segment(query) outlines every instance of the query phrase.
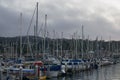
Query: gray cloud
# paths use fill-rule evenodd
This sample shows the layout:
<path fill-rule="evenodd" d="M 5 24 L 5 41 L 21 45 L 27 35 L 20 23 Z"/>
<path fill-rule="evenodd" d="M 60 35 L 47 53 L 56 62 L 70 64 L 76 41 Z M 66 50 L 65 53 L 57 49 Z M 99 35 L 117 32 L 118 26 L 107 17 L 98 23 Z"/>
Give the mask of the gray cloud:
<path fill-rule="evenodd" d="M 90 35 L 90 36 L 93 40 L 97 36 L 103 36 L 104 39 L 109 39 L 109 36 L 112 36 L 110 37 L 117 40 L 119 39 L 120 29 L 119 24 L 120 26 L 120 20 L 119 16 L 120 12 L 118 6 L 114 5 L 110 3 L 112 1 L 106 2 L 108 1 L 99 0 L 101 1 L 91 0 L 68 0 L 70 1 L 64 0 L 59 0 L 61 1 L 55 0 L 43 0 L 39 1 L 39 29 L 42 22 L 43 24 L 44 22 L 44 17 L 46 13 L 48 16 L 48 22 L 47 27 L 51 34 L 52 35 L 53 35 L 52 31 L 55 30 L 59 33 L 64 32 L 65 35 L 63 36 L 69 36 L 75 32 L 78 31 L 79 34 L 77 35 L 81 35 L 81 26 L 83 23 L 84 27 L 85 36 Z M 23 12 L 23 35 L 26 35 L 29 23 L 35 7 L 36 3 L 36 1 L 30 0 L 23 1 L 19 0 L 1 0 L 0 7 L 0 36 L 16 36 L 20 35 L 19 22 L 19 13 L 22 12 Z M 30 34 L 33 34 L 33 27 L 35 23 L 34 22 L 30 31 Z M 35 22 L 35 20 L 33 21 Z"/>

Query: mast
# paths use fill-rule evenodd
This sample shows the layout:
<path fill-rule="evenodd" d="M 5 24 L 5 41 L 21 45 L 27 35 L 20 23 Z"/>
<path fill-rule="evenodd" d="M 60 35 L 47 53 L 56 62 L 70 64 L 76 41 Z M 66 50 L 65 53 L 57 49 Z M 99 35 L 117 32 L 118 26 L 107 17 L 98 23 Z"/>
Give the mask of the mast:
<path fill-rule="evenodd" d="M 73 52 L 72 51 L 72 60 L 74 58 L 74 54 L 73 53 L 75 52 L 74 49 L 74 35 L 75 34 L 71 35 L 71 40 L 72 38 L 71 43 L 73 44 L 71 44 Z"/>
<path fill-rule="evenodd" d="M 18 45 L 16 40 L 15 45 L 15 56 L 17 61 L 18 56 L 17 51 L 17 49 Z"/>
<path fill-rule="evenodd" d="M 84 37 L 84 26 L 82 24 L 82 40 L 81 47 L 82 57 L 83 59 L 83 47 L 84 43 L 83 45 Z"/>
<path fill-rule="evenodd" d="M 117 43 L 117 56 L 119 54 L 119 50 L 118 45 L 119 45 L 119 41 L 115 42 Z"/>
<path fill-rule="evenodd" d="M 96 38 L 96 55 L 95 55 L 98 59 L 99 57 L 99 47 L 98 36 Z"/>
<path fill-rule="evenodd" d="M 108 49 L 109 47 L 108 51 L 111 55 L 111 46 L 110 48 L 111 44 L 111 36 L 109 36 L 109 45 Z"/>
<path fill-rule="evenodd" d="M 22 13 L 20 13 L 20 59 L 22 56 Z"/>
<path fill-rule="evenodd" d="M 47 39 L 48 37 L 47 42 L 48 45 L 47 46 L 47 50 L 49 53 L 50 45 L 49 36 L 49 32 L 47 30 Z"/>
<path fill-rule="evenodd" d="M 73 58 L 76 58 L 76 38 L 75 40 L 76 36 L 76 32 L 74 32 L 73 37 L 74 49 Z M 74 53 L 75 53 L 75 54 L 74 55 Z"/>
<path fill-rule="evenodd" d="M 45 21 L 44 34 L 44 54 L 46 51 L 45 52 L 46 45 L 45 47 L 46 43 L 45 45 L 46 41 L 46 36 L 47 32 L 46 27 L 47 29 L 47 13 L 45 16 Z"/>
<path fill-rule="evenodd" d="M 86 53 L 90 52 L 89 51 L 89 36 L 88 34 L 87 43 L 87 49 Z"/>
<path fill-rule="evenodd" d="M 62 56 L 63 52 L 62 54 L 63 46 L 63 31 L 61 34 L 61 55 L 59 56 L 63 57 Z"/>
<path fill-rule="evenodd" d="M 102 40 L 103 42 L 102 37 L 101 35 L 100 46 L 99 45 L 100 49 L 100 52 L 99 57 L 102 58 L 101 53 L 103 53 Z"/>
<path fill-rule="evenodd" d="M 78 58 L 77 55 L 78 52 L 77 51 L 78 45 L 77 47 L 78 44 L 77 33 L 76 31 L 75 38 L 76 39 L 75 42 L 76 44 L 75 45 L 76 49 L 75 47 L 75 54 L 76 52 L 75 58 L 77 59 Z"/>
<path fill-rule="evenodd" d="M 36 53 L 35 51 L 36 56 L 38 55 L 37 48 L 37 43 L 38 31 L 38 3 L 37 1 L 36 10 L 36 20 L 35 33 L 36 40 L 35 43 L 35 47 Z M 37 58 L 38 58 L 39 57 L 37 57 Z"/>
<path fill-rule="evenodd" d="M 55 57 L 55 30 L 53 30 L 53 54 Z"/>
<path fill-rule="evenodd" d="M 57 45 L 56 52 L 57 50 L 56 54 L 57 52 L 57 58 L 59 56 L 58 53 L 59 49 L 58 46 L 59 48 L 58 43 L 59 36 L 57 32 L 56 33 L 57 37 L 58 36 L 56 40 L 56 47 Z"/>

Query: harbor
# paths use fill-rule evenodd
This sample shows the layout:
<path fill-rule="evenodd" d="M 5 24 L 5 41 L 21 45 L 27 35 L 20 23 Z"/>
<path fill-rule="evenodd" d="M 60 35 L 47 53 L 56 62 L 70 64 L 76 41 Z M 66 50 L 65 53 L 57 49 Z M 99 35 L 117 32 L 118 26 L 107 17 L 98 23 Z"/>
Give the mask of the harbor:
<path fill-rule="evenodd" d="M 93 6 L 91 9 L 91 14 L 87 13 L 86 8 L 83 10 L 77 6 L 78 10 L 74 7 L 72 3 L 79 4 L 71 0 L 70 0 L 69 4 L 64 4 L 65 1 L 59 3 L 55 1 L 59 6 L 59 8 L 55 3 L 53 7 L 54 0 L 48 3 L 45 1 L 32 2 L 28 4 L 30 5 L 26 7 L 28 0 L 25 5 L 22 1 L 19 5 L 19 11 L 16 7 L 9 8 L 11 9 L 15 8 L 17 15 L 14 14 L 15 18 L 13 22 L 11 22 L 13 16 L 9 18 L 10 20 L 7 19 L 1 23 L 4 27 L 11 26 L 10 32 L 4 33 L 5 28 L 0 28 L 1 32 L 0 33 L 0 80 L 120 80 L 120 40 L 118 35 L 120 31 L 117 24 L 113 26 L 112 21 L 117 22 L 112 19 L 106 17 L 102 14 L 97 17 L 93 13 L 96 12 L 92 10 Z M 6 1 L 1 1 L 0 6 L 4 7 L 3 10 L 8 8 Z M 14 33 L 14 36 L 10 37 L 5 34 L 9 35 Z M 16 30 L 11 28 L 13 25 L 17 28 Z M 67 8 L 69 8 L 71 12 L 67 12 Z M 107 30 L 112 26 L 111 31 Z M 53 10 L 58 10 L 55 12 L 50 12 Z M 63 3 L 66 7 L 61 6 Z M 14 6 L 17 6 L 15 1 Z M 76 14 L 78 11 L 80 15 Z M 87 16 L 82 17 L 83 14 Z M 61 13 L 62 9 L 64 14 Z M 99 14 L 102 10 L 101 8 L 99 13 Z M 75 12 L 73 16 L 72 12 Z M 92 17 L 94 19 L 88 19 Z M 83 11 L 85 13 L 80 13 Z M 7 25 L 5 24 L 7 20 Z M 47 7 L 46 9 L 43 7 Z M 6 15 L 2 14 L 6 17 Z M 2 29 L 4 29 L 2 33 Z M 60 13 L 62 16 L 61 18 Z M 21 5 L 21 11 L 20 9 Z M 6 10 L 9 11 L 11 10 Z M 0 11 L 3 12 L 5 11 Z"/>
<path fill-rule="evenodd" d="M 120 75 L 120 69 L 119 71 L 120 65 L 120 63 L 117 64 L 106 66 L 103 67 L 103 66 L 96 69 L 88 70 L 77 72 L 76 72 L 73 74 L 68 75 L 64 76 L 60 76 L 44 79 L 45 80 L 119 80 L 120 78 L 119 73 Z M 12 76 L 13 75 L 8 75 L 11 76 L 9 79 L 6 78 L 6 74 L 7 75 L 5 72 L 4 74 L 0 74 L 1 77 L 2 75 L 2 79 L 0 76 L 0 80 L 18 80 L 20 79 L 13 79 Z M 37 80 L 35 79 L 21 79 L 24 80 Z"/>

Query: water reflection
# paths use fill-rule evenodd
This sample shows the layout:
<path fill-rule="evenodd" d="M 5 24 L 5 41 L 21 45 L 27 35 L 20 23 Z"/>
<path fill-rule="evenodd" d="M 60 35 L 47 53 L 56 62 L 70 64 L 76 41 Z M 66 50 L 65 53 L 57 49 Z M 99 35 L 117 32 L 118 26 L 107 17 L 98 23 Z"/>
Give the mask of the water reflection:
<path fill-rule="evenodd" d="M 107 66 L 96 69 L 93 70 L 80 72 L 75 74 L 71 76 L 62 77 L 49 79 L 47 80 L 120 80 L 120 64 L 116 64 L 116 65 Z"/>

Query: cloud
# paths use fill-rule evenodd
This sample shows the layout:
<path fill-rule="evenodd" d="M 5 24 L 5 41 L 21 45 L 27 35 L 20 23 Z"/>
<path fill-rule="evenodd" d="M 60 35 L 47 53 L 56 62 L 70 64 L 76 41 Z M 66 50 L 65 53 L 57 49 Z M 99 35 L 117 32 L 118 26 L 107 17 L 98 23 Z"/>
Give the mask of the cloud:
<path fill-rule="evenodd" d="M 83 23 L 85 30 L 84 32 L 85 36 L 90 35 L 92 39 L 95 39 L 96 36 L 103 36 L 104 39 L 109 39 L 109 36 L 112 36 L 110 37 L 117 40 L 119 39 L 120 29 L 120 14 L 119 16 L 120 12 L 119 0 L 96 0 L 68 0 L 44 0 L 23 0 L 25 1 L 17 0 L 1 0 L 0 3 L 0 12 L 2 12 L 0 15 L 0 36 L 15 36 L 19 35 L 19 27 L 15 27 L 18 26 L 19 26 L 19 13 L 22 12 L 23 14 L 23 20 L 24 22 L 23 27 L 24 25 L 23 31 L 22 31 L 25 36 L 26 34 L 26 32 L 30 23 L 30 20 L 32 15 L 37 1 L 39 2 L 39 29 L 42 22 L 43 24 L 44 22 L 44 17 L 46 13 L 48 16 L 47 23 L 47 27 L 51 34 L 51 35 L 53 34 L 52 31 L 55 30 L 59 33 L 64 32 L 65 35 L 63 36 L 69 36 L 75 32 L 78 31 L 79 34 L 77 35 L 81 35 L 81 26 Z M 30 31 L 30 34 L 33 34 L 33 27 L 35 24 L 34 22 Z"/>

